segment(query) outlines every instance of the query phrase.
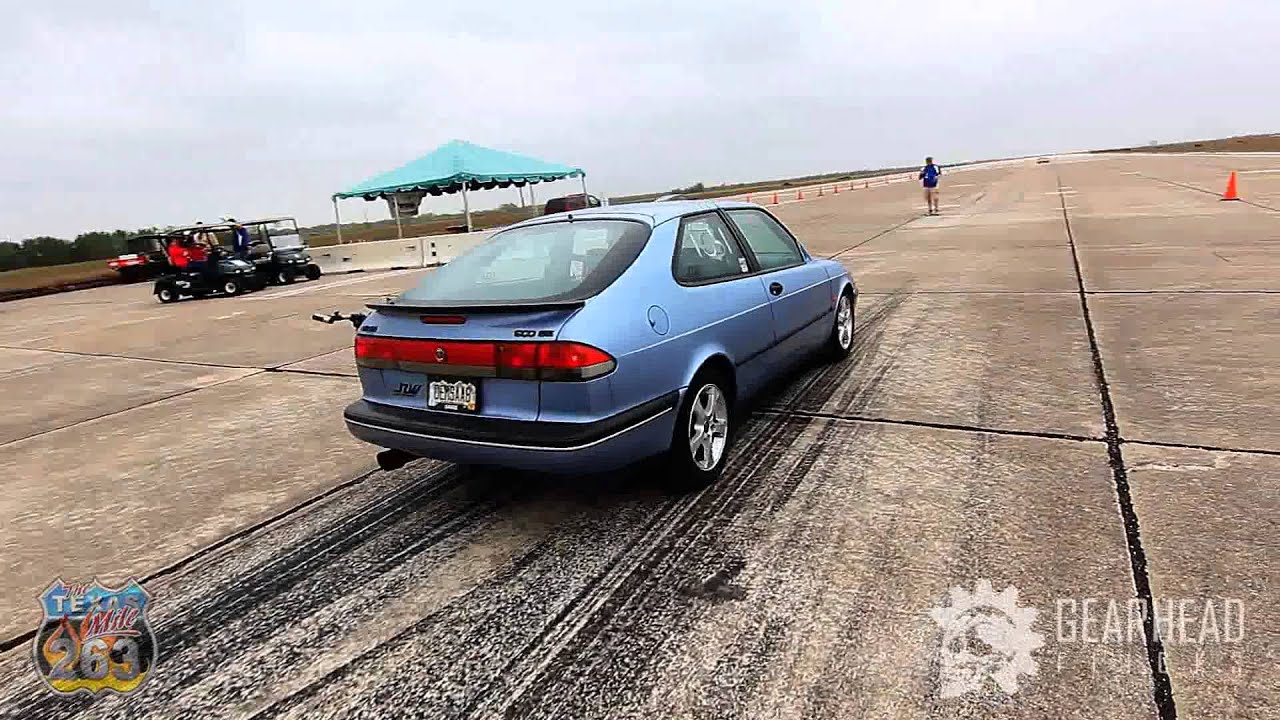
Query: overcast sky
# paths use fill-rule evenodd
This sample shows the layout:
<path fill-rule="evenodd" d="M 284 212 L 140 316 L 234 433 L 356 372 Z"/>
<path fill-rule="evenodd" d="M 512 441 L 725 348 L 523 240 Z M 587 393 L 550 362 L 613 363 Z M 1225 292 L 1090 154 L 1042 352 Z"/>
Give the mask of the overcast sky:
<path fill-rule="evenodd" d="M 331 220 L 330 194 L 457 138 L 586 168 L 591 192 L 604 195 L 666 189 L 699 181 L 713 183 L 915 163 L 928 153 L 943 162 L 1280 130 L 1280 102 L 1274 93 L 1280 2 L 1261 0 L 1215 3 L 1198 0 L 1008 0 L 673 2 L 650 0 L 423 2 L 244 1 L 180 2 L 0 0 L 0 239 L 215 219 L 221 215 L 294 214 L 306 225 Z M 353 200 L 343 204 L 344 220 L 387 218 L 386 205 Z M 481 207 L 516 200 L 515 190 L 473 195 Z M 429 206 L 456 209 L 456 197 Z"/>

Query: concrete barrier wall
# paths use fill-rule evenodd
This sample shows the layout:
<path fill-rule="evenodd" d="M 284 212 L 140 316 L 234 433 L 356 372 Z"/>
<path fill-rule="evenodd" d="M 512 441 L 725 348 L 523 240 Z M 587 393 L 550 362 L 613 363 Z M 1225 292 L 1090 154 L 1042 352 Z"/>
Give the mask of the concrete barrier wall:
<path fill-rule="evenodd" d="M 357 271 L 428 267 L 446 263 L 486 239 L 499 229 L 491 229 L 472 233 L 410 238 L 383 241 L 354 243 L 310 248 L 310 252 L 313 259 L 325 273 L 353 272 Z"/>

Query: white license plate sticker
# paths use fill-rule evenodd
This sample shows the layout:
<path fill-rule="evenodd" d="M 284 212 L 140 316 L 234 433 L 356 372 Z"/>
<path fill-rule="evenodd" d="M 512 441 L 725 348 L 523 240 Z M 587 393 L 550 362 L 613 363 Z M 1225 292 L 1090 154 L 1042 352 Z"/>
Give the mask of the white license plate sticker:
<path fill-rule="evenodd" d="M 428 388 L 427 407 L 458 411 L 475 412 L 477 408 L 478 390 L 476 383 L 462 380 L 452 381 L 447 379 L 429 382 Z"/>

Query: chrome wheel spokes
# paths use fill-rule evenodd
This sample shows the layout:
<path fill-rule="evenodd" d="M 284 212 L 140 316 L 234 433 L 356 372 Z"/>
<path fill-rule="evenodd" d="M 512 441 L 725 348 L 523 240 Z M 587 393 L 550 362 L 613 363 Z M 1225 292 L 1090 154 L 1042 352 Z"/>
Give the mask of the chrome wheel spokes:
<path fill-rule="evenodd" d="M 688 432 L 690 454 L 694 463 L 700 470 L 709 471 L 717 466 L 721 460 L 727 447 L 729 424 L 727 401 L 722 391 L 714 384 L 705 384 L 697 391 L 691 408 Z"/>
<path fill-rule="evenodd" d="M 846 350 L 850 348 L 853 335 L 853 317 L 851 301 L 847 295 L 842 295 L 839 301 L 836 320 L 837 339 L 842 350 Z"/>

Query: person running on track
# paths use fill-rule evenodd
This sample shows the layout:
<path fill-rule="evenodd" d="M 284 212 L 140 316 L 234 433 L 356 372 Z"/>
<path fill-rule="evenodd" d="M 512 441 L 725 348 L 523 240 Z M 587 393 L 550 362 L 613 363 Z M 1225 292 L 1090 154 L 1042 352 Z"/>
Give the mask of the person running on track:
<path fill-rule="evenodd" d="M 928 214 L 933 215 L 938 214 L 938 180 L 942 170 L 934 163 L 932 157 L 926 157 L 925 164 L 918 176 L 922 181 L 925 197 L 928 207 Z"/>

